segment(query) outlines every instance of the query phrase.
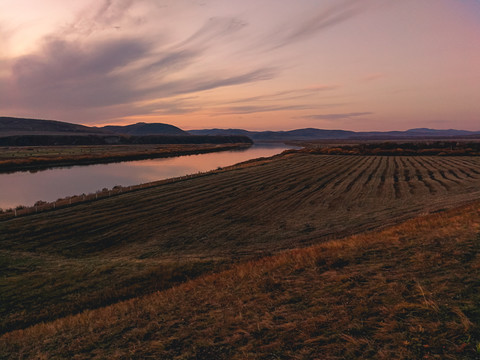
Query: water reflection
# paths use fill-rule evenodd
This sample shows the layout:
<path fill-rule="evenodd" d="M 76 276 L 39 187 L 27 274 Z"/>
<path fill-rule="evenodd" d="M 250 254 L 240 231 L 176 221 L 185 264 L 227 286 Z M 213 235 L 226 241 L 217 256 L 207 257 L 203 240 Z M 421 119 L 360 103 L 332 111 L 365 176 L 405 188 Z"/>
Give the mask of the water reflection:
<path fill-rule="evenodd" d="M 40 200 L 50 202 L 63 197 L 85 193 L 92 193 L 103 188 L 111 188 L 116 185 L 127 186 L 211 170 L 255 158 L 271 156 L 279 153 L 289 147 L 279 145 L 255 145 L 248 149 L 168 158 L 95 165 L 51 169 L 35 172 L 20 172 L 0 175 L 0 208 L 6 209 L 21 205 L 29 206 Z"/>

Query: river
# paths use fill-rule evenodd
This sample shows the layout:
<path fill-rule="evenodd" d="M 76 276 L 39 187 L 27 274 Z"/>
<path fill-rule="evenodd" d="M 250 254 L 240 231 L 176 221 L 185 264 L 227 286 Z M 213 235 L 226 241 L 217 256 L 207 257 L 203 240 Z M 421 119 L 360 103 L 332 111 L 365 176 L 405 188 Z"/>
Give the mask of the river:
<path fill-rule="evenodd" d="M 93 193 L 104 188 L 111 188 L 117 185 L 128 186 L 212 170 L 217 168 L 231 165 L 254 158 L 272 156 L 292 147 L 276 144 L 274 145 L 255 145 L 247 149 L 176 157 L 95 165 L 54 168 L 35 172 L 19 172 L 8 174 L 0 174 L 0 208 L 4 209 L 13 208 L 20 205 L 30 206 L 39 200 L 50 202 L 60 198 L 75 195 Z"/>

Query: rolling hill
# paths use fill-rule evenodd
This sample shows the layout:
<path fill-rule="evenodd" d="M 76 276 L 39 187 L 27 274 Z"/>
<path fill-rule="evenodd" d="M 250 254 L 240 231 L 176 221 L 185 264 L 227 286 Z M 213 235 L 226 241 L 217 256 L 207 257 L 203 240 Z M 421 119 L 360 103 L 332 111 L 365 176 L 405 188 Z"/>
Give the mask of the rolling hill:
<path fill-rule="evenodd" d="M 123 126 L 116 126 L 92 127 L 65 122 L 60 121 L 22 118 L 8 117 L 0 117 L 0 136 L 25 135 L 110 135 L 114 134 L 123 135 L 143 136 L 154 135 L 179 136 L 186 136 L 190 134 L 172 125 L 160 123 L 139 123 Z"/>
<path fill-rule="evenodd" d="M 206 129 L 185 131 L 173 125 L 162 123 L 146 123 L 142 122 L 123 126 L 109 125 L 101 127 L 91 127 L 58 121 L 5 117 L 0 117 L 0 137 L 19 135 L 110 135 L 137 136 L 186 136 L 190 135 L 227 136 L 246 136 L 257 142 L 268 141 L 278 142 L 289 141 L 328 140 L 389 140 L 450 138 L 454 137 L 469 138 L 480 136 L 480 131 L 471 131 L 450 129 L 442 130 L 423 128 L 410 129 L 405 131 L 387 131 L 359 132 L 343 130 L 331 130 L 311 128 L 298 129 L 286 131 L 250 131 L 242 129 Z"/>
<path fill-rule="evenodd" d="M 0 117 L 0 136 L 25 135 L 43 134 L 54 135 L 58 134 L 61 135 L 83 135 L 102 134 L 111 133 L 100 129 L 76 124 L 58 121 L 9 117 Z"/>
<path fill-rule="evenodd" d="M 119 134 L 140 136 L 145 135 L 165 135 L 186 136 L 191 135 L 186 132 L 175 126 L 167 124 L 159 123 L 147 123 L 142 122 L 134 124 L 123 126 L 105 126 L 100 129 Z"/>
<path fill-rule="evenodd" d="M 57 121 L 6 117 L 0 117 L 0 146 L 30 146 L 103 145 L 170 144 L 201 144 L 244 143 L 252 143 L 251 139 L 244 136 L 203 136 L 190 134 L 172 125 L 157 123 L 140 123 L 124 126 L 108 126 L 101 128 L 80 125 Z"/>

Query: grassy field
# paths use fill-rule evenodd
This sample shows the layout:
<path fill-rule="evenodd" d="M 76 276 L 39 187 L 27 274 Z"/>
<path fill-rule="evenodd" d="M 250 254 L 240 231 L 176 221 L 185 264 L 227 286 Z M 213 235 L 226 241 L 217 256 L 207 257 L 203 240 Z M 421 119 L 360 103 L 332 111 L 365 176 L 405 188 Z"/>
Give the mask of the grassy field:
<path fill-rule="evenodd" d="M 121 300 L 140 297 L 180 284 L 208 273 L 217 273 L 235 264 L 270 256 L 283 250 L 304 247 L 348 235 L 391 225 L 418 215 L 437 211 L 480 198 L 480 157 L 454 157 L 332 156 L 301 153 L 290 153 L 237 166 L 210 174 L 148 188 L 70 207 L 0 222 L 0 289 L 0 333 L 7 333 L 33 325 L 116 303 Z M 410 238 L 419 240 L 423 236 L 412 231 Z M 379 234 L 379 247 L 389 248 Z M 309 303 L 299 299 L 298 304 L 309 307 Z M 17 334 L 13 337 L 6 336 L 7 342 L 21 335 Z M 399 260 L 398 267 L 409 265 Z M 314 279 L 300 280 L 306 284 Z M 336 281 L 328 289 L 338 286 Z"/>
<path fill-rule="evenodd" d="M 237 265 L 226 271 L 201 277 L 171 289 L 32 327 L 26 330 L 14 331 L 0 337 L 0 358 L 73 359 L 101 358 L 118 359 L 368 359 L 478 359 L 480 353 L 480 201 L 462 208 L 418 218 L 379 232 L 358 235 L 305 248 L 287 251 L 273 256 Z"/>
<path fill-rule="evenodd" d="M 0 148 L 0 173 L 24 170 L 41 169 L 56 166 L 69 166 L 73 165 L 103 163 L 128 160 L 138 160 L 142 159 L 186 155 L 228 150 L 247 147 L 252 144 L 174 144 L 160 145 L 156 144 L 144 145 L 101 145 L 79 146 L 43 146 L 21 147 L 4 147 Z"/>
<path fill-rule="evenodd" d="M 3 332 L 125 299 L 149 293 L 195 277 L 207 271 L 216 271 L 233 262 L 265 255 L 395 223 L 425 212 L 434 211 L 480 197 L 480 158 L 322 156 L 298 153 L 285 155 L 247 164 L 234 169 L 171 183 L 57 210 L 0 222 L 0 270 L 5 276 L 1 278 L 0 328 Z"/>

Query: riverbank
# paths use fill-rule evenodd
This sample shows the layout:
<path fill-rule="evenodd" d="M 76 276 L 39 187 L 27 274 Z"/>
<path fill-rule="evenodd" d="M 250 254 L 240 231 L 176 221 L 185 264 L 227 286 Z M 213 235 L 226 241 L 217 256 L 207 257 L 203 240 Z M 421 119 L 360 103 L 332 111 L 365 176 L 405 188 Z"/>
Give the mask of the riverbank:
<path fill-rule="evenodd" d="M 0 153 L 0 173 L 10 173 L 18 171 L 32 171 L 64 166 L 102 164 L 116 162 L 149 159 L 187 155 L 191 155 L 230 150 L 237 150 L 249 148 L 252 144 L 250 143 L 234 143 L 230 144 L 172 144 L 160 145 L 156 144 L 140 145 L 104 145 L 82 146 L 50 146 L 28 147 L 4 147 Z"/>
<path fill-rule="evenodd" d="M 44 201 L 40 200 L 31 206 L 20 205 L 15 207 L 2 209 L 0 207 L 0 221 L 18 217 L 36 214 L 43 212 L 58 210 L 62 208 L 70 207 L 103 199 L 118 196 L 126 193 L 130 193 L 169 184 L 181 182 L 191 179 L 207 176 L 233 170 L 261 164 L 270 161 L 276 156 L 269 158 L 258 158 L 252 159 L 232 165 L 221 167 L 204 172 L 200 172 L 173 177 L 150 182 L 127 186 L 116 185 L 112 188 L 104 188 L 93 193 L 72 195 L 52 201 Z"/>

